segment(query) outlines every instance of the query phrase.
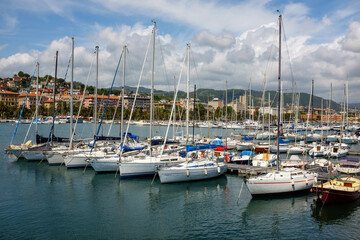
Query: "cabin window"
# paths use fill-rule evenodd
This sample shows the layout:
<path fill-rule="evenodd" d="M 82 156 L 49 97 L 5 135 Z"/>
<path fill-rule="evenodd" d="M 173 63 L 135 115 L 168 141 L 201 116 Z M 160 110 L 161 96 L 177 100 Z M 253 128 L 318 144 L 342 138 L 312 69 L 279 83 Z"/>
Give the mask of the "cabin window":
<path fill-rule="evenodd" d="M 352 187 L 352 183 L 346 182 L 344 182 L 344 186 L 347 187 Z"/>

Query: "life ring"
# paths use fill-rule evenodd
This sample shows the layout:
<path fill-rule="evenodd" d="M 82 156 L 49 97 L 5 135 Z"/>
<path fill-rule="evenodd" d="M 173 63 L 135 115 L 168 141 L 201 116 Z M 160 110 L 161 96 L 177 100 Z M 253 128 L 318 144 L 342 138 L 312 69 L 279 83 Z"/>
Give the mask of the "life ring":
<path fill-rule="evenodd" d="M 205 156 L 204 152 L 201 152 L 200 156 L 202 157 L 200 158 L 205 158 Z"/>
<path fill-rule="evenodd" d="M 225 161 L 229 163 L 230 161 L 230 156 L 229 155 L 225 155 Z"/>

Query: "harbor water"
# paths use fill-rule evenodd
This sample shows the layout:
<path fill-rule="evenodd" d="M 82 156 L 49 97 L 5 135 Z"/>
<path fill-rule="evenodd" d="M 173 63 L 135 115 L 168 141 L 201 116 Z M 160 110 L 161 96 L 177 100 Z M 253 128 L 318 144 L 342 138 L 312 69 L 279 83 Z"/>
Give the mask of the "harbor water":
<path fill-rule="evenodd" d="M 0 123 L 0 239 L 360 239 L 360 201 L 344 205 L 322 206 L 315 203 L 315 194 L 309 193 L 300 195 L 253 199 L 245 186 L 239 198 L 243 178 L 232 173 L 213 180 L 187 183 L 169 184 L 161 184 L 159 179 L 145 178 L 121 179 L 113 174 L 97 174 L 91 168 L 83 169 L 68 169 L 64 166 L 49 166 L 47 162 L 29 162 L 23 159 L 16 160 L 13 156 L 6 154 L 4 150 L 9 144 L 15 128 L 14 123 Z M 92 137 L 93 125 L 85 123 L 79 125 L 77 132 L 79 136 Z M 67 137 L 69 133 L 69 124 L 60 124 L 55 126 L 55 136 Z M 149 128 L 145 126 L 131 126 L 129 131 L 141 137 L 148 136 Z M 14 143 L 22 143 L 26 134 L 28 125 L 22 124 L 19 128 Z M 47 136 L 50 125 L 39 125 L 40 135 Z M 211 136 L 225 135 L 225 129 L 211 129 Z M 156 135 L 164 135 L 166 127 L 155 127 Z M 111 132 L 118 136 L 120 126 L 115 124 Z M 207 129 L 196 129 L 195 133 L 207 134 Z M 30 129 L 29 138 L 34 140 L 34 130 Z M 102 131 L 106 135 L 110 125 L 105 125 Z"/>

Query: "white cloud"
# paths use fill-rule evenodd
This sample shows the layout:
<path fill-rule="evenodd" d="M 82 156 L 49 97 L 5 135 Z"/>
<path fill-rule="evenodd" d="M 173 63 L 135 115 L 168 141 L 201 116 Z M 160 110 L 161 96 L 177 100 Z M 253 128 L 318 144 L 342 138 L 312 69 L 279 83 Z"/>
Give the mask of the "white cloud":
<path fill-rule="evenodd" d="M 159 19 L 160 30 L 162 21 L 189 27 L 183 36 L 177 32 L 177 36 L 165 31 L 159 31 L 155 56 L 155 88 L 160 89 L 172 89 L 173 77 L 179 75 L 186 48 L 186 42 L 190 39 L 195 40 L 191 44 L 191 81 L 196 82 L 199 88 L 208 88 L 223 89 L 227 79 L 229 88 L 247 88 L 251 77 L 254 89 L 261 90 L 265 73 L 269 88 L 276 89 L 277 81 L 277 32 L 276 13 L 266 7 L 269 1 L 242 1 L 231 5 L 216 1 L 191 0 L 181 1 L 156 0 L 151 2 L 136 0 L 131 1 L 119 0 L 94 0 L 88 3 L 83 2 L 55 1 L 42 0 L 38 9 L 32 6 L 36 1 L 14 1 L 29 6 L 29 11 L 52 11 L 59 15 L 73 15 L 64 10 L 69 6 L 76 8 L 80 6 L 86 10 L 98 7 L 100 12 L 119 13 L 128 17 L 137 16 Z M 301 3 L 284 4 L 283 22 L 285 26 L 287 42 L 283 42 L 282 61 L 282 77 L 285 88 L 290 89 L 292 78 L 297 81 L 298 90 L 309 92 L 311 79 L 315 79 L 315 93 L 325 97 L 329 95 L 329 81 L 333 82 L 334 90 L 338 91 L 337 100 L 342 100 L 342 86 L 348 74 L 351 89 L 360 89 L 359 53 L 360 27 L 358 22 L 353 22 L 349 27 L 347 34 L 341 33 L 329 40 L 320 42 L 313 36 L 327 31 L 336 23 L 336 19 L 352 16 L 352 11 L 339 10 L 337 17 L 328 12 L 325 16 L 309 17 L 313 10 Z M 109 26 L 95 25 L 92 32 L 87 32 L 88 36 L 81 36 L 81 45 L 75 40 L 75 80 L 84 82 L 91 62 L 94 58 L 94 45 L 100 45 L 99 60 L 100 87 L 109 87 L 114 75 L 116 65 L 124 45 L 128 45 L 129 53 L 127 57 L 126 85 L 136 86 L 147 45 L 151 37 L 152 26 L 146 26 L 139 23 L 133 25 Z M 0 59 L 0 77 L 11 76 L 21 70 L 32 74 L 36 61 L 40 61 L 41 75 L 54 74 L 55 51 L 59 50 L 60 56 L 58 77 L 64 77 L 71 50 L 71 37 L 56 38 L 43 51 L 31 50 Z M 150 49 L 141 86 L 150 87 L 150 68 L 151 53 Z M 93 68 L 90 84 L 94 85 L 94 70 Z M 352 95 L 355 101 L 360 101 L 360 96 Z M 120 85 L 120 72 L 115 85 Z M 16 17 L 12 22 L 9 26 L 16 26 Z M 0 45 L 0 51 L 5 48 L 6 44 Z M 72 8 L 69 12 L 75 12 Z"/>
<path fill-rule="evenodd" d="M 200 34 L 195 35 L 194 40 L 201 45 L 203 45 L 213 47 L 218 49 L 223 50 L 230 47 L 235 43 L 235 39 L 233 34 L 230 32 L 223 32 L 222 34 L 218 35 L 217 36 L 212 34 L 208 31 L 204 30 L 199 33 Z"/>
<path fill-rule="evenodd" d="M 352 22 L 349 27 L 348 31 L 343 42 L 343 49 L 350 51 L 356 52 L 360 52 L 360 22 Z"/>

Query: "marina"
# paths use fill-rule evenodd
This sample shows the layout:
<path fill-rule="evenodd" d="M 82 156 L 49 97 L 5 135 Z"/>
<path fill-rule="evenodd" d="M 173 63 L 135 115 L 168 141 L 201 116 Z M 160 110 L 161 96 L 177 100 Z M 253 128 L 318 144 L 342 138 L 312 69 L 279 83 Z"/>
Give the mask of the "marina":
<path fill-rule="evenodd" d="M 161 184 L 159 178 L 148 177 L 123 179 L 113 173 L 99 174 L 89 167 L 85 168 L 67 169 L 64 165 L 51 166 L 45 161 L 29 161 L 5 154 L 4 150 L 8 144 L 7 135 L 11 135 L 14 127 L 11 123 L 0 123 L 1 149 L 0 189 L 1 238 L 28 238 L 31 231 L 30 238 L 43 239 L 52 238 L 56 239 L 73 238 L 81 239 L 90 238 L 111 239 L 115 238 L 136 239 L 177 239 L 182 238 L 197 239 L 201 238 L 214 239 L 222 238 L 271 239 L 290 239 L 294 237 L 304 239 L 316 237 L 320 239 L 337 238 L 357 239 L 359 235 L 358 220 L 360 216 L 359 201 L 349 204 L 345 210 L 342 205 L 329 207 L 325 205 L 321 208 L 316 200 L 316 194 L 310 192 L 280 197 L 252 198 L 246 187 L 242 187 L 244 174 L 261 174 L 275 169 L 227 163 L 228 171 L 224 176 L 210 180 L 169 184 Z M 130 128 L 133 133 L 147 132 L 149 126 L 140 126 L 132 125 Z M 69 124 L 64 124 L 62 128 L 56 129 L 55 134 L 63 137 L 68 131 Z M 86 138 L 87 130 L 92 128 L 91 124 L 86 123 L 79 125 L 79 132 L 83 132 Z M 213 129 L 212 136 L 218 136 L 226 133 L 221 129 Z M 44 125 L 39 127 L 39 134 L 45 133 L 50 126 Z M 158 127 L 158 135 L 165 134 L 166 127 Z M 19 137 L 27 132 L 23 126 L 19 131 Z M 358 143 L 350 147 L 355 151 L 359 151 Z M 200 134 L 202 128 L 195 128 L 195 133 Z M 328 177 L 320 174 L 318 179 L 325 179 Z M 104 133 L 110 125 L 104 124 Z M 21 141 L 16 138 L 15 143 Z M 280 157 L 287 157 L 283 153 Z"/>
<path fill-rule="evenodd" d="M 284 28 L 282 11 L 278 10 L 278 22 L 269 26 L 274 33 L 271 48 L 261 50 L 249 45 L 249 52 L 258 60 L 270 53 L 264 74 L 262 91 L 252 90 L 252 77 L 247 88 L 237 89 L 235 84 L 244 80 L 232 79 L 232 101 L 228 100 L 228 79 L 217 83 L 225 90 L 215 90 L 201 87 L 197 91 L 197 67 L 202 68 L 204 62 L 192 64 L 193 56 L 200 56 L 191 49 L 201 46 L 201 35 L 193 43 L 187 42 L 185 52 L 173 57 L 178 64 L 184 57 L 172 89 L 166 75 L 167 84 L 166 91 L 155 90 L 155 81 L 160 83 L 159 54 L 166 39 L 162 37 L 154 19 L 146 34 L 136 33 L 140 38 L 149 37 L 136 89 L 127 85 L 136 71 L 130 68 L 132 56 L 127 44 L 111 50 L 112 62 L 117 64 L 111 81 L 109 73 L 105 80 L 101 70 L 113 68 L 110 61 L 104 69 L 101 53 L 99 74 L 99 45 L 91 54 L 92 61 L 85 84 L 74 79 L 75 67 L 75 38 L 71 37 L 71 51 L 64 78 L 57 76 L 64 67 L 63 52 L 55 51 L 55 76 L 47 75 L 40 77 L 40 59 L 36 64 L 33 76 L 20 71 L 12 77 L 1 78 L 0 101 L 3 109 L 0 129 L 0 239 L 241 239 L 360 239 L 360 120 L 355 103 L 349 108 L 349 82 L 348 75 L 341 94 L 338 82 L 330 85 L 329 99 L 324 98 L 325 84 L 319 92 L 322 97 L 314 96 L 314 82 L 312 78 L 310 94 L 304 94 L 305 80 L 299 81 L 300 90 L 296 88 L 288 49 L 290 68 L 285 64 L 282 47 L 288 47 Z M 235 64 L 230 68 L 238 68 L 242 60 L 233 56 L 245 54 L 239 49 L 233 53 L 227 52 L 226 61 Z M 245 42 L 241 39 L 217 50 L 222 51 Z M 254 72 L 256 85 L 260 86 L 258 72 Z M 121 86 L 116 88 L 116 80 L 121 75 Z M 87 81 L 95 78 L 95 86 Z M 99 88 L 99 84 L 106 84 L 106 88 Z M 77 67 L 86 62 L 83 58 Z M 342 49 L 349 50 L 343 43 Z M 108 46 L 102 52 L 110 51 Z"/>

